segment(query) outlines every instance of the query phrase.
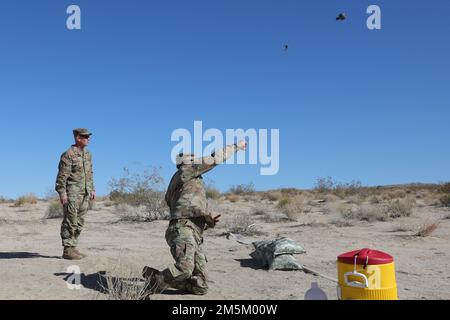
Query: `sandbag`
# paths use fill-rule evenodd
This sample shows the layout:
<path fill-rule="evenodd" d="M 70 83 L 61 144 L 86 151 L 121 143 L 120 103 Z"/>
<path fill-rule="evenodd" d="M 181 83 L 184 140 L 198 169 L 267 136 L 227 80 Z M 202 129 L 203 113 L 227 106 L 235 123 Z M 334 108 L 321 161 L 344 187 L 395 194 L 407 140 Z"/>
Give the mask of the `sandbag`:
<path fill-rule="evenodd" d="M 270 270 L 303 270 L 302 266 L 298 263 L 293 255 L 305 253 L 306 251 L 303 247 L 296 243 L 295 241 L 285 237 L 281 237 L 273 240 L 269 240 L 257 241 L 252 243 L 255 248 L 254 252 L 250 253 L 250 256 L 259 262 L 264 268 L 268 268 Z"/>

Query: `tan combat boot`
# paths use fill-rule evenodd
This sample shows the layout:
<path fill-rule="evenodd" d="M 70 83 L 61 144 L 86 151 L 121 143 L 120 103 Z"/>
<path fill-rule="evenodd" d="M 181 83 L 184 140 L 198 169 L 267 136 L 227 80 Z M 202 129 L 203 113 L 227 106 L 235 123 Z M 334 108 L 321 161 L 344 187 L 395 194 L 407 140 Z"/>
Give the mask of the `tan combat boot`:
<path fill-rule="evenodd" d="M 147 291 L 149 295 L 159 293 L 161 293 L 170 287 L 170 285 L 165 282 L 164 279 L 164 275 L 158 270 L 154 268 L 146 266 L 143 270 L 143 276 L 146 280 L 146 291 Z"/>
<path fill-rule="evenodd" d="M 83 258 L 87 257 L 87 255 L 81 252 L 77 249 L 75 248 L 77 247 L 74 247 L 72 248 L 74 252 Z"/>
<path fill-rule="evenodd" d="M 81 260 L 82 258 L 82 256 L 78 255 L 73 249 L 73 247 L 65 246 L 63 252 L 62 258 L 64 259 L 71 260 Z"/>

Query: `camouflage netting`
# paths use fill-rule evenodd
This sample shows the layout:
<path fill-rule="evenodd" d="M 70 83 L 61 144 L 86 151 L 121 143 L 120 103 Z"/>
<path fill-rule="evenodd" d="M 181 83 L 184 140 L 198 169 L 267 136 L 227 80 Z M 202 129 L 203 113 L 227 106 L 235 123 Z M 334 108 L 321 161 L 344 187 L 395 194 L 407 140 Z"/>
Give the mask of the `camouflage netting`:
<path fill-rule="evenodd" d="M 303 270 L 302 266 L 298 264 L 293 255 L 294 254 L 306 253 L 305 249 L 292 240 L 284 237 L 273 240 L 256 241 L 252 243 L 256 250 L 249 255 L 269 270 Z"/>

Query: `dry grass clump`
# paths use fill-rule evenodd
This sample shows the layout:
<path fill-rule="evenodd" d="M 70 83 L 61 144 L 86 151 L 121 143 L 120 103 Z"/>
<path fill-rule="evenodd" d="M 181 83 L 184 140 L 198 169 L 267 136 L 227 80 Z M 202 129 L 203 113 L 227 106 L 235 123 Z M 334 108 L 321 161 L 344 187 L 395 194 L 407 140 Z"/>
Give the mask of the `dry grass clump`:
<path fill-rule="evenodd" d="M 289 202 L 280 207 L 282 211 L 287 217 L 289 220 L 294 221 L 298 221 L 298 218 L 304 213 L 305 209 L 305 197 L 301 195 L 299 195 L 292 198 L 291 197 Z"/>
<path fill-rule="evenodd" d="M 208 187 L 205 189 L 206 193 L 206 197 L 210 199 L 219 199 L 221 195 L 220 191 L 218 189 L 210 187 Z"/>
<path fill-rule="evenodd" d="M 104 295 L 102 298 L 109 300 L 148 300 L 156 288 L 149 288 L 149 286 L 138 271 L 130 267 L 124 267 L 120 265 L 113 270 L 114 275 L 111 273 L 107 273 L 99 284 Z"/>
<path fill-rule="evenodd" d="M 111 191 L 109 195 L 110 200 L 120 207 L 116 208 L 116 212 L 122 215 L 122 221 L 128 221 L 145 222 L 168 218 L 168 208 L 165 201 L 163 189 L 164 181 L 160 173 L 160 168 L 153 168 L 145 170 L 141 173 L 132 173 L 126 168 L 124 168 L 124 173 L 122 177 L 118 179 L 112 179 L 109 183 L 109 187 Z M 145 207 L 145 214 L 138 213 Z M 135 208 L 131 210 L 130 206 Z M 128 212 L 131 215 L 127 216 Z"/>
<path fill-rule="evenodd" d="M 259 235 L 263 233 L 257 229 L 253 220 L 249 215 L 245 214 L 243 215 L 238 215 L 227 221 L 225 225 L 228 232 L 241 234 L 249 236 L 254 235 Z"/>
<path fill-rule="evenodd" d="M 389 214 L 387 210 L 386 206 L 380 205 L 369 205 L 355 206 L 351 206 L 344 204 L 340 204 L 337 209 L 344 221 L 355 220 L 372 222 L 377 221 L 385 221 L 389 220 Z"/>
<path fill-rule="evenodd" d="M 241 198 L 237 195 L 233 194 L 227 194 L 225 197 L 225 199 L 233 203 L 238 202 L 240 199 Z"/>
<path fill-rule="evenodd" d="M 380 221 L 385 221 L 389 220 L 389 214 L 387 209 L 386 206 L 379 205 L 373 206 L 360 206 L 357 215 L 359 218 L 359 220 L 371 222 Z"/>
<path fill-rule="evenodd" d="M 17 198 L 14 203 L 14 207 L 19 207 L 26 204 L 33 204 L 31 205 L 37 204 L 38 200 L 38 199 L 36 195 L 32 193 L 27 193 L 29 194 L 26 194 Z"/>
<path fill-rule="evenodd" d="M 0 197 L 0 204 L 6 203 L 10 203 L 15 201 L 14 200 L 5 198 L 1 196 Z"/>
<path fill-rule="evenodd" d="M 417 232 L 417 233 L 414 234 L 414 236 L 421 237 L 426 237 L 430 235 L 438 228 L 439 224 L 438 222 L 433 222 L 435 223 L 427 223 L 421 226 Z"/>
<path fill-rule="evenodd" d="M 62 218 L 64 215 L 63 207 L 61 203 L 58 201 L 51 201 L 46 211 L 44 218 L 47 219 L 51 219 Z"/>
<path fill-rule="evenodd" d="M 415 207 L 416 203 L 416 202 L 415 198 L 409 197 L 408 198 L 402 199 L 391 200 L 387 205 L 389 212 L 390 217 L 395 218 L 403 217 L 407 217 L 411 216 L 413 208 Z"/>
<path fill-rule="evenodd" d="M 165 220 L 169 219 L 169 211 L 162 211 L 156 210 L 154 211 L 148 210 L 148 208 L 144 206 L 140 206 L 138 207 L 127 204 L 117 204 L 114 209 L 114 213 L 121 217 L 119 221 L 124 222 L 149 222 L 157 220 Z"/>
<path fill-rule="evenodd" d="M 278 200 L 282 197 L 282 193 L 279 191 L 266 191 L 268 192 L 263 192 L 261 195 L 261 199 L 264 200 L 268 200 L 273 202 L 280 201 Z"/>
<path fill-rule="evenodd" d="M 283 208 L 290 203 L 291 203 L 291 198 L 286 196 L 282 196 L 278 201 L 277 208 L 281 209 Z"/>
<path fill-rule="evenodd" d="M 439 200 L 442 206 L 446 207 L 450 207 L 450 194 L 446 194 L 446 195 L 441 196 Z"/>
<path fill-rule="evenodd" d="M 251 182 L 247 184 L 233 185 L 231 186 L 228 192 L 229 193 L 236 195 L 250 194 L 255 192 L 255 188 L 253 183 Z"/>

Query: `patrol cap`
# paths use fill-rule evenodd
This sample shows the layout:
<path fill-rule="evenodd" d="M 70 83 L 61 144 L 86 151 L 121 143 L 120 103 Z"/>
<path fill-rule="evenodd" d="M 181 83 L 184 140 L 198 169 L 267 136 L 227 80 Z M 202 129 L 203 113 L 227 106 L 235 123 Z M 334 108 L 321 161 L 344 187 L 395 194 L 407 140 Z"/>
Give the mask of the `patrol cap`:
<path fill-rule="evenodd" d="M 77 129 L 73 129 L 73 133 L 75 137 L 79 135 L 84 136 L 91 136 L 92 134 L 88 129 L 84 128 L 75 128 Z"/>

